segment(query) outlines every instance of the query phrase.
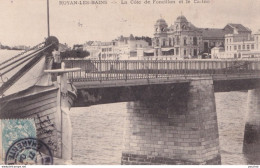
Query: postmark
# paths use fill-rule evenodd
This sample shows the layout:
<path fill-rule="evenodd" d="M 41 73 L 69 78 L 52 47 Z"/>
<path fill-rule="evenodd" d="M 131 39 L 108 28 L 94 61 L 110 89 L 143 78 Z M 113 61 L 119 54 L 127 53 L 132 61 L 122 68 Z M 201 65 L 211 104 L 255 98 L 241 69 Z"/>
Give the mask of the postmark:
<path fill-rule="evenodd" d="M 5 160 L 5 164 L 10 165 L 21 165 L 19 164 L 25 165 L 30 164 L 34 165 L 38 164 L 43 165 L 52 165 L 53 163 L 53 156 L 51 151 L 49 147 L 42 141 L 35 138 L 24 138 L 14 142 L 8 149 L 6 153 Z"/>

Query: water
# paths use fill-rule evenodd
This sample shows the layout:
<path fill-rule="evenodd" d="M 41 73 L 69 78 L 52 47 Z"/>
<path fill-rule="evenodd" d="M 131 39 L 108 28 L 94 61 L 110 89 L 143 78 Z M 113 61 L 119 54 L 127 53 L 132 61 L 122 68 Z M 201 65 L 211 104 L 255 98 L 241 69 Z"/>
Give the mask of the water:
<path fill-rule="evenodd" d="M 101 165 L 104 164 L 120 164 L 123 145 L 123 138 L 124 120 L 126 112 L 126 103 L 116 103 L 112 104 L 108 104 L 81 108 L 72 108 L 71 115 L 73 130 L 73 164 L 88 164 L 92 165 L 97 164 Z M 222 160 L 222 164 L 260 164 L 258 160 L 253 158 L 250 156 L 243 153 L 243 144 L 246 110 L 247 92 L 230 92 L 226 93 L 215 93 L 219 130 L 219 136 Z"/>

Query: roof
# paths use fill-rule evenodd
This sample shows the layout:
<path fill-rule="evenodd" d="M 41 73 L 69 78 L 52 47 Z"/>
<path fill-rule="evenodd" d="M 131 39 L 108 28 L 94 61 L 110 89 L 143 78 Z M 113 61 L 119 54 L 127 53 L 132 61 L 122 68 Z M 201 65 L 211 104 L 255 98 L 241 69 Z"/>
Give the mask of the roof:
<path fill-rule="evenodd" d="M 165 20 L 161 18 L 162 19 L 158 19 L 155 24 L 154 26 L 157 28 L 159 27 L 160 29 L 163 28 L 164 28 L 164 31 L 168 26 L 168 25 Z"/>
<path fill-rule="evenodd" d="M 119 38 L 118 36 L 118 41 L 131 40 L 133 40 L 134 42 L 135 38 L 132 33 L 131 35 L 130 33 L 130 36 L 128 37 L 124 37 L 122 34 Z"/>
<path fill-rule="evenodd" d="M 166 21 L 163 19 L 161 18 L 157 20 L 155 25 L 167 25 Z"/>
<path fill-rule="evenodd" d="M 187 30 L 201 31 L 202 30 L 198 28 L 191 23 L 190 22 L 186 22 L 188 23 L 187 26 Z M 174 25 L 170 25 L 172 26 L 168 27 L 168 31 L 169 30 L 175 31 L 176 29 L 175 25 L 176 26 L 176 24 Z"/>
<path fill-rule="evenodd" d="M 201 28 L 200 31 L 201 29 L 203 38 L 224 38 L 226 33 L 224 29 L 208 28 Z"/>
<path fill-rule="evenodd" d="M 224 29 L 228 26 L 232 28 L 234 30 L 235 29 L 239 32 L 237 33 L 242 32 L 251 32 L 251 30 L 250 29 L 246 27 L 241 24 L 236 24 L 230 23 L 226 25 Z"/>
<path fill-rule="evenodd" d="M 85 43 L 90 46 L 90 44 L 91 46 L 94 41 L 89 41 Z"/>
<path fill-rule="evenodd" d="M 188 22 L 185 16 L 181 15 L 182 16 L 178 16 L 176 20 L 176 22 Z"/>

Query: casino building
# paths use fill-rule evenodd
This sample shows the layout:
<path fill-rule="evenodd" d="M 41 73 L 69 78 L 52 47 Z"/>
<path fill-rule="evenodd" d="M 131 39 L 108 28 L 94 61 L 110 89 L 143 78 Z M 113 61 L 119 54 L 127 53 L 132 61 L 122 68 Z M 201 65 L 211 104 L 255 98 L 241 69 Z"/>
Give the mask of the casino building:
<path fill-rule="evenodd" d="M 240 24 L 228 24 L 223 28 L 199 28 L 195 26 L 187 20 L 185 16 L 182 15 L 177 17 L 177 18 L 174 22 L 174 24 L 169 26 L 163 18 L 157 20 L 154 26 L 154 34 L 152 46 L 153 48 L 152 52 L 151 49 L 143 50 L 143 56 L 147 58 L 149 57 L 158 59 L 163 58 L 177 59 L 190 58 L 196 58 L 200 55 L 205 54 L 210 54 L 212 48 L 217 47 L 225 47 L 225 35 L 232 34 L 236 32 L 239 34 L 251 34 L 251 30 Z"/>
<path fill-rule="evenodd" d="M 179 16 L 174 23 L 174 25 L 168 26 L 168 25 L 165 20 L 161 18 L 157 20 L 155 25 L 154 28 L 155 31 L 153 41 L 154 52 L 154 56 L 167 56 L 171 55 L 176 57 L 181 57 L 196 56 L 203 50 L 202 37 L 202 31 L 189 22 L 187 20 L 184 16 Z"/>

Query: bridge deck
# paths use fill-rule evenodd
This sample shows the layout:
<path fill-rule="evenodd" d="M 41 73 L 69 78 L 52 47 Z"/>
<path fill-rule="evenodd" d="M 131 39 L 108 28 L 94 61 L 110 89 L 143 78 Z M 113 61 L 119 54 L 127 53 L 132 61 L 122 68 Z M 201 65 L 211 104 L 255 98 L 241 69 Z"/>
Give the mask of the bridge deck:
<path fill-rule="evenodd" d="M 232 80 L 241 80 L 260 79 L 260 60 L 220 60 L 208 61 L 200 60 L 192 61 L 188 60 L 174 61 L 169 60 L 167 61 L 146 61 L 142 60 L 132 61 L 120 61 L 116 60 L 112 61 L 96 60 L 65 60 L 66 66 L 68 68 L 80 67 L 82 71 L 76 72 L 72 72 L 68 74 L 69 80 L 72 81 L 77 88 L 90 88 L 109 87 L 130 86 L 134 86 L 152 84 L 182 83 L 186 83 L 192 80 L 200 80 L 206 78 L 211 78 L 215 81 Z"/>

